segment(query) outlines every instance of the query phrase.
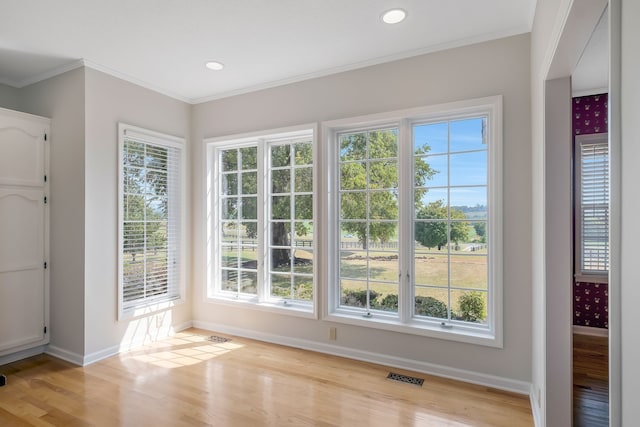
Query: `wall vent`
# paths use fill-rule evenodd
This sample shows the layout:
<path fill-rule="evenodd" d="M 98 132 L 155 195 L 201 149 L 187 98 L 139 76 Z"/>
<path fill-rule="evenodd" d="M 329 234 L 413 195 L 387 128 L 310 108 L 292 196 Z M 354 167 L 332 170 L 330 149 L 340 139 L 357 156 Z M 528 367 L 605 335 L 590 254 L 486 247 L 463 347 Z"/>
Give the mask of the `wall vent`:
<path fill-rule="evenodd" d="M 229 338 L 218 336 L 212 335 L 207 338 L 207 340 L 216 343 L 223 343 L 231 341 L 231 339 Z"/>

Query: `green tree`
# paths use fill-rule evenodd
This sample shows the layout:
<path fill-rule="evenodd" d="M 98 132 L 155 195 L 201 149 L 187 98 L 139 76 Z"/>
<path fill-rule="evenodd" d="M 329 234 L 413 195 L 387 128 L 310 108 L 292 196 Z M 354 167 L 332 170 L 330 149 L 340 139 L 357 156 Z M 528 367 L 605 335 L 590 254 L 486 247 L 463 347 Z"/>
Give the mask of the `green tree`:
<path fill-rule="evenodd" d="M 448 243 L 447 234 L 447 208 L 441 199 L 430 203 L 419 210 L 417 214 L 417 219 L 437 220 L 435 221 L 418 221 L 415 225 L 415 239 L 424 246 L 430 248 L 437 247 L 439 250 Z M 466 241 L 469 237 L 468 223 L 465 221 L 450 221 L 450 241 L 457 245 L 460 241 Z M 458 210 L 451 208 L 450 213 L 452 220 L 463 220 L 467 218 L 464 213 Z"/>
<path fill-rule="evenodd" d="M 349 134 L 341 136 L 339 143 L 341 165 L 340 176 L 341 199 L 340 204 L 342 223 L 342 230 L 356 236 L 364 249 L 372 242 L 387 242 L 396 235 L 398 214 L 398 142 L 396 129 L 389 129 Z M 416 158 L 414 170 L 415 185 L 420 188 L 437 172 L 429 167 L 421 155 L 427 154 L 430 149 L 429 145 L 425 144 L 416 149 Z M 421 199 L 427 190 L 419 188 L 414 192 L 416 208 L 422 205 Z M 369 223 L 367 230 L 367 219 Z"/>

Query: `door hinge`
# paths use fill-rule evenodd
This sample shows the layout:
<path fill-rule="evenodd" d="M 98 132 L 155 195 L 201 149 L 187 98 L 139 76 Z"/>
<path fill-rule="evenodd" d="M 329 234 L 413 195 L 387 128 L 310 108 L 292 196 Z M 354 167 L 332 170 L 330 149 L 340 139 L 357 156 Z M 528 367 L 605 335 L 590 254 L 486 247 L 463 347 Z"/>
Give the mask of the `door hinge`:
<path fill-rule="evenodd" d="M 44 181 L 46 184 L 48 177 L 47 179 L 47 175 L 44 175 Z"/>
<path fill-rule="evenodd" d="M 45 132 L 44 137 L 44 141 L 47 141 L 47 135 Z"/>
<path fill-rule="evenodd" d="M 47 328 L 48 327 L 44 326 L 44 334 L 48 333 L 47 332 Z"/>
<path fill-rule="evenodd" d="M 45 260 L 44 265 L 44 269 L 47 269 L 47 263 Z"/>
<path fill-rule="evenodd" d="M 44 203 L 47 204 L 48 198 L 47 200 L 47 196 L 44 196 Z"/>

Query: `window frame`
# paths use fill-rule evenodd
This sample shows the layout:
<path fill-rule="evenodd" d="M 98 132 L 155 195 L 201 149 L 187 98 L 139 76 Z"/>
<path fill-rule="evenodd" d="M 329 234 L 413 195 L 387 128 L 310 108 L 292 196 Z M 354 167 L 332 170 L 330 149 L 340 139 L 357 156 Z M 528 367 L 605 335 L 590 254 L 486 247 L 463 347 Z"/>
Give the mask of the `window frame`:
<path fill-rule="evenodd" d="M 317 234 L 318 201 L 318 163 L 317 124 L 303 124 L 295 126 L 221 137 L 205 138 L 204 142 L 206 150 L 205 163 L 206 178 L 205 193 L 205 215 L 208 240 L 205 244 L 206 262 L 205 270 L 206 284 L 204 288 L 204 298 L 206 302 L 227 305 L 308 318 L 317 319 L 319 311 L 318 284 L 319 269 L 317 260 L 319 247 Z M 313 273 L 313 301 L 308 303 L 300 301 L 274 298 L 269 295 L 267 283 L 269 272 L 268 263 L 269 257 L 268 228 L 270 221 L 268 214 L 270 209 L 269 198 L 270 172 L 269 145 L 280 145 L 288 140 L 291 145 L 301 139 L 311 140 L 314 162 L 312 168 L 313 190 L 313 207 L 314 239 L 312 250 L 314 254 Z M 221 290 L 215 274 L 220 269 L 218 252 L 221 240 L 217 229 L 220 219 L 219 195 L 221 188 L 219 163 L 216 159 L 220 150 L 240 147 L 256 146 L 258 167 L 257 246 L 257 266 L 258 286 L 257 295 L 247 295 L 233 296 Z"/>
<path fill-rule="evenodd" d="M 186 220 L 186 139 L 119 122 L 118 127 L 118 248 L 118 320 L 126 320 L 169 308 L 185 302 L 186 288 L 186 251 L 185 242 Z M 124 168 L 123 161 L 125 140 L 131 140 L 148 145 L 177 149 L 180 157 L 177 166 L 177 173 L 179 194 L 175 196 L 179 199 L 169 203 L 169 210 L 179 209 L 175 226 L 179 234 L 175 243 L 178 248 L 174 255 L 178 260 L 178 269 L 175 279 L 179 282 L 171 286 L 176 293 L 155 298 L 143 299 L 139 303 L 125 306 L 124 295 L 124 214 Z"/>
<path fill-rule="evenodd" d="M 581 148 L 584 145 L 599 145 L 603 143 L 608 144 L 608 133 L 603 133 L 576 135 L 574 143 L 574 214 L 574 279 L 576 282 L 608 284 L 608 272 L 600 272 L 586 271 L 582 269 L 582 242 L 582 188 L 581 184 L 582 180 L 582 172 L 581 163 L 582 159 Z M 607 150 L 607 166 L 610 174 L 610 162 L 609 153 Z M 607 224 L 610 219 L 610 213 L 607 209 L 607 215 L 608 217 Z"/>
<path fill-rule="evenodd" d="M 323 295 L 323 320 L 438 338 L 499 348 L 503 346 L 503 313 L 502 190 L 503 165 L 502 160 L 502 95 L 470 100 L 330 121 L 322 122 L 322 170 L 328 171 L 323 180 L 328 189 L 320 194 L 321 205 L 325 207 L 316 221 L 327 226 L 328 232 L 324 241 L 322 271 L 328 274 Z M 398 127 L 399 185 L 399 206 L 407 205 L 413 197 L 413 167 L 401 167 L 406 159 L 413 161 L 412 124 L 477 117 L 479 115 L 487 115 L 487 139 L 491 145 L 487 161 L 487 216 L 488 238 L 491 243 L 491 250 L 487 257 L 488 285 L 487 324 L 480 327 L 470 324 L 450 323 L 429 319 L 416 319 L 412 311 L 413 284 L 407 274 L 413 277 L 410 248 L 406 245 L 401 245 L 399 256 L 400 264 L 399 306 L 397 315 L 386 315 L 377 311 L 373 317 L 363 317 L 361 309 L 354 310 L 340 306 L 339 257 L 335 255 L 340 241 L 338 192 L 338 178 L 337 135 L 342 132 L 393 127 Z M 413 215 L 410 209 L 400 210 L 398 235 L 410 237 L 413 233 Z"/>

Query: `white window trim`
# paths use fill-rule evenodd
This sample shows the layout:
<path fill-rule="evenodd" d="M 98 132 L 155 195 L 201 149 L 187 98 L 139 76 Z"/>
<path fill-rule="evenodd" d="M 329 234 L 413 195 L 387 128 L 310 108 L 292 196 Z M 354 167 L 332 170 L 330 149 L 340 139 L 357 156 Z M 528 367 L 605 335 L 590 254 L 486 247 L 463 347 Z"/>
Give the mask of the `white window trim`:
<path fill-rule="evenodd" d="M 161 310 L 165 310 L 185 302 L 186 288 L 186 250 L 185 246 L 186 216 L 185 212 L 186 200 L 186 139 L 161 133 L 120 122 L 118 126 L 118 321 L 127 320 L 153 313 Z M 125 137 L 142 142 L 181 149 L 181 159 L 179 167 L 180 181 L 180 199 L 179 204 L 181 212 L 179 225 L 180 229 L 179 254 L 181 263 L 178 275 L 179 280 L 178 287 L 179 294 L 177 298 L 165 299 L 144 302 L 132 307 L 125 309 L 123 298 L 123 247 L 124 243 L 123 234 L 123 222 L 124 217 L 122 197 L 124 191 L 123 168 L 122 162 Z"/>
<path fill-rule="evenodd" d="M 265 171 L 268 160 L 262 151 L 265 147 L 264 141 L 271 141 L 279 139 L 291 139 L 311 136 L 314 159 L 313 171 L 314 195 L 319 194 L 319 167 L 317 161 L 319 152 L 317 141 L 317 123 L 294 126 L 219 137 L 205 138 L 206 155 L 204 160 L 205 180 L 205 215 L 206 227 L 205 252 L 206 256 L 205 269 L 206 284 L 203 297 L 205 302 L 262 311 L 313 319 L 319 319 L 319 294 L 318 289 L 319 263 L 314 259 L 313 302 L 307 303 L 292 301 L 275 302 L 266 297 L 263 286 L 258 292 L 258 296 L 234 297 L 219 292 L 214 282 L 218 269 L 216 251 L 219 246 L 219 237 L 213 227 L 219 219 L 219 198 L 218 165 L 214 158 L 218 148 L 231 146 L 238 147 L 258 144 L 258 162 L 264 162 L 263 167 Z M 263 184 L 258 189 L 258 226 L 262 228 L 258 234 L 258 253 L 262 255 L 258 260 L 258 278 L 264 283 L 266 274 L 267 252 L 267 245 L 264 239 L 268 222 L 265 215 L 268 201 L 266 197 L 266 179 L 262 179 Z M 314 246 L 314 258 L 320 258 L 317 228 L 318 206 L 317 197 L 313 197 Z"/>
<path fill-rule="evenodd" d="M 321 272 L 328 275 L 323 282 L 322 319 L 330 321 L 474 344 L 499 348 L 503 347 L 503 273 L 502 190 L 503 186 L 502 133 L 502 95 L 470 100 L 323 122 L 321 130 L 319 169 L 328 171 L 322 182 L 323 188 L 319 195 L 319 201 L 323 209 L 318 212 L 316 222 L 327 226 L 327 232 L 322 237 L 319 267 Z M 488 258 L 489 292 L 487 312 L 491 314 L 487 326 L 475 327 L 471 324 L 460 324 L 410 318 L 407 314 L 411 303 L 409 299 L 406 267 L 400 266 L 403 279 L 399 289 L 400 316 L 386 316 L 381 312 L 370 318 L 363 318 L 361 310 L 351 310 L 339 306 L 338 271 L 337 259 L 334 252 L 339 238 L 337 205 L 335 196 L 337 192 L 335 140 L 338 132 L 349 130 L 396 125 L 399 129 L 399 150 L 411 150 L 412 145 L 410 125 L 414 122 L 435 121 L 447 119 L 471 117 L 479 114 L 487 115 L 489 133 L 488 138 L 492 144 L 488 159 L 488 223 L 490 231 L 491 251 Z M 410 168 L 404 168 L 399 177 L 401 187 L 411 181 Z M 400 219 L 401 231 L 412 223 L 412 218 Z M 402 255 L 406 255 L 409 249 L 405 248 Z"/>

